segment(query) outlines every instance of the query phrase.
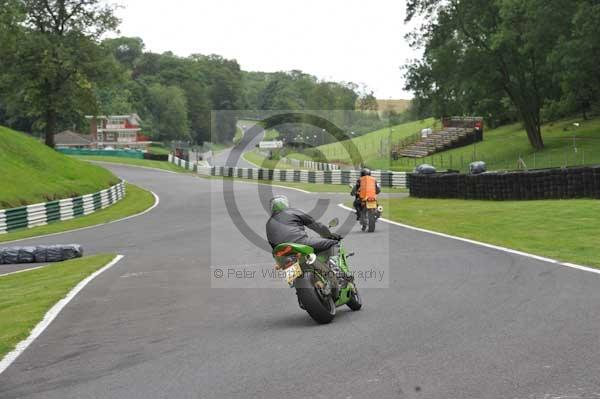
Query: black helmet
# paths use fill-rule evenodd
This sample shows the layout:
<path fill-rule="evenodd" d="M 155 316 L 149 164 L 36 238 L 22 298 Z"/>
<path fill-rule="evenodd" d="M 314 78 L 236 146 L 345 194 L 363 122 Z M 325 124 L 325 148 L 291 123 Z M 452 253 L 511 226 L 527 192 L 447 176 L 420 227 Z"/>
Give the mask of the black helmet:
<path fill-rule="evenodd" d="M 371 174 L 371 173 L 370 169 L 366 168 L 363 168 L 361 171 L 361 177 L 364 176 L 370 176 Z"/>

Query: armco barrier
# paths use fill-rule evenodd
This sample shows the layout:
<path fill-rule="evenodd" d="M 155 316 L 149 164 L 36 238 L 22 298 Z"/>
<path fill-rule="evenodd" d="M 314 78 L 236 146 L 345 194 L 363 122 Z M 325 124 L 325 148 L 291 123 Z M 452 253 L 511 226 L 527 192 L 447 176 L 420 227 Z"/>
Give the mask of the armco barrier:
<path fill-rule="evenodd" d="M 169 161 L 181 167 L 195 171 L 200 174 L 212 176 L 220 176 L 241 178 L 259 180 L 264 180 L 324 184 L 354 184 L 360 176 L 360 170 L 330 170 L 326 171 L 304 170 L 270 169 L 256 168 L 220 167 L 207 167 L 194 164 L 170 155 Z M 380 183 L 384 187 L 406 188 L 406 172 L 373 171 L 372 176 L 376 178 Z"/>
<path fill-rule="evenodd" d="M 207 175 L 231 177 L 250 179 L 289 182 L 311 183 L 320 184 L 354 184 L 360 176 L 360 171 L 356 170 L 317 171 L 297 170 L 275 169 L 249 168 L 227 167 L 213 167 L 209 168 L 199 168 L 198 173 Z M 406 188 L 406 174 L 402 172 L 373 171 L 372 174 L 384 187 Z"/>
<path fill-rule="evenodd" d="M 323 171 L 330 170 L 338 170 L 340 169 L 339 165 L 335 164 L 325 163 L 306 160 L 299 160 L 291 158 L 282 158 L 280 161 L 293 166 L 294 167 L 300 169 L 306 169 L 325 170 Z"/>
<path fill-rule="evenodd" d="M 474 175 L 454 173 L 438 173 L 429 175 L 412 173 L 408 175 L 408 184 L 411 196 L 423 198 L 446 198 L 496 200 L 528 200 L 551 199 L 590 198 L 600 198 L 600 165 L 595 166 L 559 168 L 524 171 L 490 172 Z"/>
<path fill-rule="evenodd" d="M 183 168 L 197 172 L 198 172 L 198 164 L 184 160 L 174 156 L 170 153 L 168 156 L 168 162 L 173 163 Z"/>
<path fill-rule="evenodd" d="M 126 191 L 125 184 L 123 181 L 114 186 L 96 193 L 60 200 L 9 209 L 0 210 L 0 235 L 17 229 L 34 227 L 48 224 L 55 221 L 59 221 L 71 219 L 81 216 L 90 214 L 96 211 L 107 207 L 124 198 Z"/>

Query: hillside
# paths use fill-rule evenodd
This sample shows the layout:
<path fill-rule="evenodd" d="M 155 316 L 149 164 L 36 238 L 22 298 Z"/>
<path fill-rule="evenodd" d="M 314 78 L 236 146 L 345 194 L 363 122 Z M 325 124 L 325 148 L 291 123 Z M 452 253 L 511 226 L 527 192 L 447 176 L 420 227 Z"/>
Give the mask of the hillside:
<path fill-rule="evenodd" d="M 579 165 L 586 164 L 600 164 L 600 116 L 586 121 L 579 119 L 566 119 L 542 125 L 542 135 L 545 145 L 544 150 L 536 152 L 530 145 L 523 127 L 519 123 L 485 130 L 483 142 L 438 153 L 426 158 L 417 159 L 417 164 L 424 163 L 432 164 L 439 169 L 455 169 L 466 170 L 472 159 L 486 161 L 489 170 L 498 170 L 517 169 L 519 157 L 523 160 L 526 166 L 531 169 L 538 168 Z M 390 164 L 394 170 L 412 170 L 416 164 L 414 159 L 403 158 Z M 577 128 L 573 123 L 580 123 Z"/>
<path fill-rule="evenodd" d="M 352 140 L 353 143 L 359 151 L 363 161 L 367 163 L 387 155 L 389 151 L 389 143 L 390 129 L 388 127 L 362 135 Z M 404 138 L 419 132 L 422 128 L 431 127 L 433 123 L 433 119 L 427 119 L 425 120 L 405 123 L 391 127 L 392 142 L 396 143 Z M 350 163 L 349 157 L 347 152 L 343 145 L 343 142 L 337 142 L 316 147 L 327 159 L 330 162 L 335 162 Z"/>
<path fill-rule="evenodd" d="M 15 207 L 23 205 L 70 197 L 95 192 L 108 187 L 119 181 L 112 173 L 100 167 L 65 156 L 47 147 L 35 139 L 21 133 L 0 126 L 0 209 Z"/>
<path fill-rule="evenodd" d="M 378 111 L 383 112 L 394 111 L 392 112 L 401 113 L 407 110 L 410 106 L 412 100 L 400 99 L 377 99 Z"/>

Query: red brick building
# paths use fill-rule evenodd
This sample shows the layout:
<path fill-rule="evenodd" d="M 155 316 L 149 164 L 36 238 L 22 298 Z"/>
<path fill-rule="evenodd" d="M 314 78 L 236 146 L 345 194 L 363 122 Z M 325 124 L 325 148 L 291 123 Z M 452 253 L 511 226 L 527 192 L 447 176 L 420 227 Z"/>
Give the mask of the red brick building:
<path fill-rule="evenodd" d="M 141 119 L 136 113 L 129 115 L 93 116 L 86 116 L 90 121 L 90 135 L 95 145 L 99 148 L 104 148 L 108 147 L 117 148 L 132 148 L 143 149 L 151 143 L 150 139 L 141 133 Z"/>

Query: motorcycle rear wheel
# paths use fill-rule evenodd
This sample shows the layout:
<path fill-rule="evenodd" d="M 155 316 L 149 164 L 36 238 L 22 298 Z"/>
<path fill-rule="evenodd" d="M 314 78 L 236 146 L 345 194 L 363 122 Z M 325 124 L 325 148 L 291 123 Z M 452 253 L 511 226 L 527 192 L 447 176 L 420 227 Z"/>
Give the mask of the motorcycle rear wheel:
<path fill-rule="evenodd" d="M 375 230 L 375 226 L 377 217 L 375 212 L 371 211 L 369 212 L 368 213 L 368 232 L 374 232 Z"/>
<path fill-rule="evenodd" d="M 332 296 L 322 296 L 315 287 L 311 283 L 310 287 L 297 288 L 297 294 L 300 301 L 311 318 L 320 324 L 326 324 L 331 322 L 335 316 L 336 312 L 336 306 Z M 302 276 L 305 278 L 308 276 Z"/>
<path fill-rule="evenodd" d="M 361 226 L 361 231 L 365 231 L 367 230 L 368 222 L 367 212 L 364 208 L 361 212 L 361 216 L 360 220 Z"/>

